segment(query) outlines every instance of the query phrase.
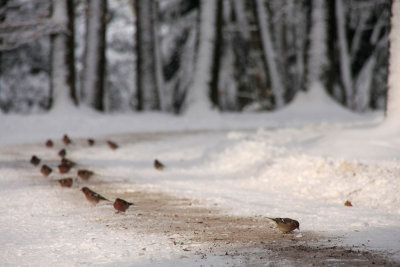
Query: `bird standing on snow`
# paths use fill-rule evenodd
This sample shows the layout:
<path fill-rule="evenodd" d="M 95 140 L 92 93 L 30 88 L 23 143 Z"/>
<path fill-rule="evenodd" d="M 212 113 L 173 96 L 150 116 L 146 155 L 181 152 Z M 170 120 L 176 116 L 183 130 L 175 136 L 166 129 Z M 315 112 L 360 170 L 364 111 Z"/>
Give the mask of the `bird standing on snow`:
<path fill-rule="evenodd" d="M 64 158 L 66 155 L 66 149 L 61 149 L 58 153 L 58 155 L 62 158 Z"/>
<path fill-rule="evenodd" d="M 42 165 L 40 172 L 45 176 L 47 177 L 52 171 L 52 170 L 49 166 L 45 165 Z"/>
<path fill-rule="evenodd" d="M 286 233 L 292 232 L 293 230 L 298 229 L 299 231 L 299 222 L 296 220 L 288 218 L 273 218 L 267 217 L 267 218 L 272 220 L 275 222 L 276 222 L 278 228 L 281 232 Z"/>
<path fill-rule="evenodd" d="M 83 187 L 81 190 L 85 195 L 85 196 L 89 202 L 95 203 L 99 203 L 99 201 L 103 200 L 107 201 L 111 201 L 101 195 L 93 191 L 87 187 Z"/>
<path fill-rule="evenodd" d="M 78 170 L 77 175 L 82 179 L 87 180 L 95 173 L 89 170 L 81 169 L 82 170 Z"/>
<path fill-rule="evenodd" d="M 95 140 L 91 138 L 90 137 L 87 141 L 89 146 L 93 146 L 95 144 Z"/>
<path fill-rule="evenodd" d="M 53 147 L 53 145 L 54 145 L 52 140 L 48 139 L 45 144 L 45 146 L 49 148 Z"/>
<path fill-rule="evenodd" d="M 161 162 L 156 159 L 154 161 L 154 165 L 155 169 L 159 170 L 163 170 L 165 166 Z"/>
<path fill-rule="evenodd" d="M 71 178 L 65 178 L 57 180 L 58 182 L 61 186 L 62 187 L 71 187 L 73 183 L 73 179 Z"/>
<path fill-rule="evenodd" d="M 125 212 L 129 207 L 130 206 L 134 204 L 132 203 L 131 203 L 119 198 L 117 198 L 114 203 L 113 205 L 115 209 L 119 212 Z"/>
<path fill-rule="evenodd" d="M 39 159 L 36 155 L 33 155 L 31 158 L 30 163 L 34 165 L 35 166 L 39 165 L 41 160 L 40 161 L 40 157 Z"/>
<path fill-rule="evenodd" d="M 61 159 L 61 164 L 67 165 L 71 168 L 77 165 L 76 164 L 75 162 L 64 157 Z"/>
<path fill-rule="evenodd" d="M 71 167 L 70 165 L 66 164 L 62 164 L 58 165 L 59 172 L 63 174 L 64 173 L 68 173 L 70 171 Z"/>
<path fill-rule="evenodd" d="M 67 134 L 65 134 L 62 139 L 62 140 L 65 145 L 67 145 L 71 144 L 72 141 L 71 140 Z"/>
<path fill-rule="evenodd" d="M 115 142 L 108 140 L 107 143 L 109 147 L 113 150 L 115 150 L 119 147 Z"/>

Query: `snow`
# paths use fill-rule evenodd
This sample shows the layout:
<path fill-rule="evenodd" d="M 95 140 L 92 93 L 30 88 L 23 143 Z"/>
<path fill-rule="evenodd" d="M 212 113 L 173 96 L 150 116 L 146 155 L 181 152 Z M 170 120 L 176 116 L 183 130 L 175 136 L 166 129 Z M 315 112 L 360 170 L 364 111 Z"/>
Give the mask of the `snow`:
<path fill-rule="evenodd" d="M 71 157 L 77 161 L 94 168 L 101 175 L 100 179 L 110 183 L 123 183 L 118 191 L 143 189 L 153 192 L 162 192 L 200 200 L 201 205 L 210 208 L 218 207 L 226 214 L 245 216 L 276 216 L 297 218 L 301 223 L 301 233 L 320 233 L 332 238 L 336 244 L 383 251 L 393 256 L 400 251 L 400 202 L 399 157 L 400 141 L 398 128 L 382 123 L 382 114 L 374 113 L 363 115 L 352 113 L 333 102 L 320 90 L 311 90 L 309 94 L 299 94 L 288 107 L 273 113 L 213 114 L 199 115 L 195 121 L 191 115 L 178 117 L 159 113 L 127 114 L 101 114 L 86 108 L 74 108 L 66 112 L 53 112 L 48 114 L 0 116 L 0 209 L 4 212 L 0 221 L 0 263 L 7 265 L 91 265 L 146 266 L 243 265 L 239 258 L 228 258 L 216 253 L 203 259 L 198 255 L 182 249 L 171 242 L 174 235 L 141 232 L 134 227 L 124 228 L 118 224 L 118 217 L 107 203 L 94 207 L 86 202 L 77 188 L 63 189 L 41 177 L 27 161 L 34 152 L 44 159 L 53 157 L 51 153 L 42 143 L 52 137 L 60 148 L 60 137 L 67 132 L 72 139 L 91 137 L 102 140 L 109 137 L 124 140 L 119 150 L 113 151 L 100 146 L 89 148 L 73 148 Z M 164 172 L 155 172 L 151 164 L 156 156 L 168 167 Z M 353 208 L 342 205 L 347 199 L 353 203 Z M 107 220 L 116 227 L 108 227 L 101 220 Z M 192 243 L 191 247 L 203 248 L 204 244 Z"/>

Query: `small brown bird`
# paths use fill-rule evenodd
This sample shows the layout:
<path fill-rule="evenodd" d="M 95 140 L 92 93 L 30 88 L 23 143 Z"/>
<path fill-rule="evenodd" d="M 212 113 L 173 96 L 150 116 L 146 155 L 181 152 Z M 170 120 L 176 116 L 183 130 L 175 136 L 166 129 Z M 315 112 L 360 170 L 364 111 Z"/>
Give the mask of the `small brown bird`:
<path fill-rule="evenodd" d="M 35 166 L 39 165 L 41 160 L 36 155 L 32 155 L 30 162 L 32 164 Z"/>
<path fill-rule="evenodd" d="M 86 141 L 88 141 L 88 145 L 91 146 L 93 146 L 95 144 L 95 140 L 90 138 Z"/>
<path fill-rule="evenodd" d="M 159 161 L 156 159 L 154 161 L 154 165 L 155 169 L 160 170 L 160 171 L 164 169 L 165 168 L 164 164 L 163 164 Z"/>
<path fill-rule="evenodd" d="M 47 177 L 52 171 L 52 170 L 49 166 L 45 165 L 42 165 L 40 172 L 45 176 Z"/>
<path fill-rule="evenodd" d="M 131 203 L 119 198 L 116 198 L 114 203 L 113 205 L 115 209 L 119 212 L 125 212 L 129 207 L 130 206 L 135 204 Z"/>
<path fill-rule="evenodd" d="M 95 173 L 89 170 L 81 169 L 82 170 L 78 170 L 77 175 L 82 179 L 87 180 Z"/>
<path fill-rule="evenodd" d="M 70 165 L 65 164 L 62 164 L 58 165 L 59 172 L 62 174 L 64 173 L 68 173 L 70 171 L 71 167 Z"/>
<path fill-rule="evenodd" d="M 71 140 L 67 134 L 64 135 L 62 140 L 65 145 L 67 145 L 71 144 Z"/>
<path fill-rule="evenodd" d="M 344 204 L 344 206 L 348 206 L 349 207 L 353 206 L 351 202 L 348 200 L 346 200 Z"/>
<path fill-rule="evenodd" d="M 272 220 L 276 223 L 279 230 L 284 233 L 289 233 L 296 229 L 300 230 L 299 227 L 299 222 L 296 220 L 295 220 L 288 218 L 273 218 L 267 217 L 267 218 Z"/>
<path fill-rule="evenodd" d="M 113 150 L 115 150 L 119 147 L 115 142 L 108 140 L 107 143 L 109 147 Z"/>
<path fill-rule="evenodd" d="M 61 186 L 62 187 L 71 187 L 73 183 L 73 179 L 69 177 L 67 178 L 65 178 L 57 180 Z"/>
<path fill-rule="evenodd" d="M 46 147 L 50 148 L 54 146 L 53 141 L 49 139 L 48 139 L 45 144 Z"/>
<path fill-rule="evenodd" d="M 66 156 L 66 149 L 61 149 L 58 153 L 59 156 L 63 158 Z"/>
<path fill-rule="evenodd" d="M 95 203 L 99 203 L 99 201 L 103 200 L 107 201 L 111 201 L 101 195 L 93 191 L 87 187 L 83 187 L 81 190 L 85 195 L 85 196 L 89 202 Z"/>
<path fill-rule="evenodd" d="M 71 168 L 77 165 L 76 164 L 74 161 L 73 161 L 66 158 L 62 158 L 61 160 L 61 164 L 69 165 Z"/>

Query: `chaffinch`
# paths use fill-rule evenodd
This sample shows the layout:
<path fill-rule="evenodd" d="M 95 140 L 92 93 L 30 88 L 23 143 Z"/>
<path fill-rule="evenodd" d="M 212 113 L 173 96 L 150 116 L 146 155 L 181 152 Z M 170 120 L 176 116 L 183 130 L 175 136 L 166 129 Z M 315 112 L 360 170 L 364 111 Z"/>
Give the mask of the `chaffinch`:
<path fill-rule="evenodd" d="M 115 209 L 119 212 L 124 212 L 132 205 L 134 204 L 132 203 L 131 203 L 119 198 L 116 198 L 114 203 L 113 205 Z"/>
<path fill-rule="evenodd" d="M 71 167 L 70 165 L 61 163 L 62 164 L 58 165 L 59 172 L 62 174 L 64 173 L 68 173 L 70 171 Z"/>
<path fill-rule="evenodd" d="M 276 222 L 278 229 L 284 233 L 288 233 L 291 232 L 296 229 L 299 229 L 299 222 L 296 220 L 288 218 L 273 218 L 267 217 L 267 218 L 272 220 L 275 222 Z"/>
<path fill-rule="evenodd" d="M 49 166 L 45 165 L 42 165 L 40 172 L 45 176 L 47 177 L 52 171 L 52 170 Z"/>
<path fill-rule="evenodd" d="M 58 153 L 59 156 L 63 158 L 66 156 L 66 149 L 61 149 Z"/>
<path fill-rule="evenodd" d="M 67 134 L 64 134 L 63 139 L 62 140 L 65 145 L 67 145 L 71 144 L 72 141 L 71 140 Z"/>
<path fill-rule="evenodd" d="M 53 145 L 54 145 L 52 140 L 48 139 L 45 144 L 45 146 L 49 148 L 53 147 Z"/>
<path fill-rule="evenodd" d="M 107 201 L 111 201 L 101 195 L 93 191 L 87 187 L 83 187 L 81 190 L 85 195 L 86 199 L 90 202 L 95 203 L 99 203 L 99 201 L 103 200 Z"/>
<path fill-rule="evenodd" d="M 119 147 L 115 142 L 108 140 L 107 143 L 109 147 L 113 150 L 115 150 Z"/>
<path fill-rule="evenodd" d="M 32 164 L 35 166 L 39 165 L 41 160 L 36 155 L 32 155 L 30 162 Z"/>
<path fill-rule="evenodd" d="M 95 173 L 89 170 L 81 169 L 82 170 L 78 170 L 77 175 L 82 179 L 87 180 Z"/>
<path fill-rule="evenodd" d="M 73 179 L 69 177 L 70 178 L 65 178 L 57 180 L 58 182 L 61 186 L 62 187 L 71 187 L 73 183 Z"/>
<path fill-rule="evenodd" d="M 164 164 L 162 164 L 159 160 L 155 159 L 154 161 L 154 165 L 155 169 L 159 170 L 163 170 L 165 168 Z"/>
<path fill-rule="evenodd" d="M 95 140 L 91 138 L 90 137 L 87 141 L 89 146 L 93 146 L 95 144 Z"/>

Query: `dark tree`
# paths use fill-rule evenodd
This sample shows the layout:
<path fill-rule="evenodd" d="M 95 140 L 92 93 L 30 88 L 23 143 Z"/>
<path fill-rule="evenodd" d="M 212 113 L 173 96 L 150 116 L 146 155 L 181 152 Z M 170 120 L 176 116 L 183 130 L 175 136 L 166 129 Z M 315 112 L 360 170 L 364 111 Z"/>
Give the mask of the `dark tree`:
<path fill-rule="evenodd" d="M 83 73 L 81 85 L 82 86 L 81 91 L 83 102 L 92 107 L 100 111 L 104 110 L 105 79 L 106 71 L 106 55 L 105 57 L 106 48 L 107 0 L 88 0 L 88 6 L 86 22 L 85 47 L 83 65 Z"/>

